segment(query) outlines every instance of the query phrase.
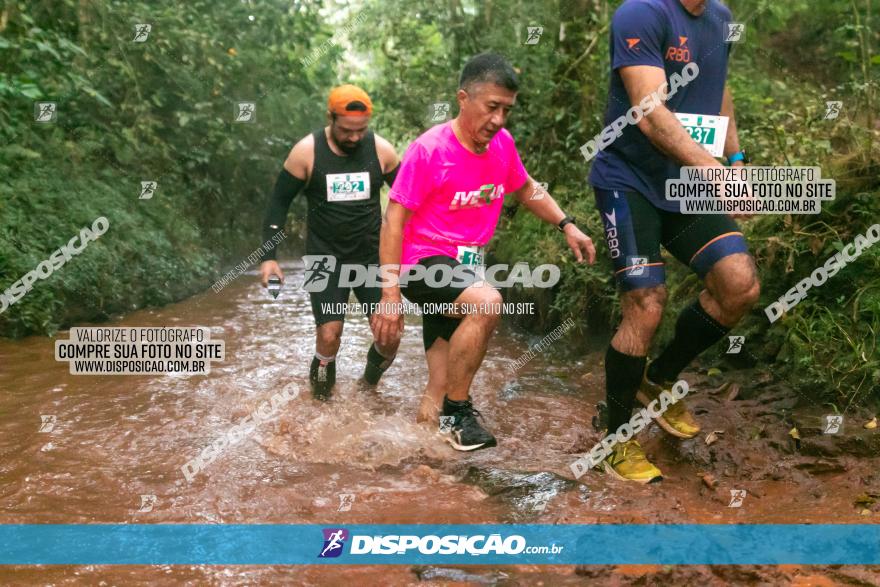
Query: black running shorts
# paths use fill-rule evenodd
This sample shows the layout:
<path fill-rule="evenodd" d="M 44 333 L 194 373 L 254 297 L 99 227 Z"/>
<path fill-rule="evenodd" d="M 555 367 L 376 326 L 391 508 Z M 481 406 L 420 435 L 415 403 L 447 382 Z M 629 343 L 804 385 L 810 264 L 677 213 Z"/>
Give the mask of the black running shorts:
<path fill-rule="evenodd" d="M 463 265 L 455 259 L 442 255 L 423 258 L 417 264 L 425 266 L 428 273 L 424 279 L 410 279 L 413 270 L 405 272 L 406 280 L 401 279 L 401 291 L 408 300 L 419 306 L 422 312 L 424 349 L 428 351 L 438 337 L 448 341 L 460 323 L 461 318 L 454 318 L 432 311 L 431 305 L 452 304 L 464 290 L 478 280 L 475 272 L 469 268 L 465 270 L 469 277 L 465 280 L 447 280 L 438 286 L 440 276 L 451 274 L 454 268 Z M 431 267 L 447 265 L 448 270 L 439 268 L 432 272 Z M 430 277 L 433 272 L 434 278 Z"/>
<path fill-rule="evenodd" d="M 317 327 L 332 321 L 345 321 L 345 306 L 349 301 L 352 290 L 365 313 L 369 316 L 381 299 L 382 287 L 366 285 L 353 287 L 339 286 L 342 262 L 335 260 L 335 268 L 331 271 L 325 271 L 321 266 L 306 267 L 304 287 L 309 293 L 312 310 Z M 360 263 L 366 267 L 378 266 L 378 262 L 373 263 Z M 329 267 L 329 260 L 332 256 L 328 255 L 324 257 Z"/>

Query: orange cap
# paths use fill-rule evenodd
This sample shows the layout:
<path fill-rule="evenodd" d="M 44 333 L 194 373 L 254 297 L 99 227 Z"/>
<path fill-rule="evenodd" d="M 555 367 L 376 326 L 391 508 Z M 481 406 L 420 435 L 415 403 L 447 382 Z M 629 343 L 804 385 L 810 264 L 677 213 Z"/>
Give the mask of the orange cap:
<path fill-rule="evenodd" d="M 328 100 L 328 111 L 340 116 L 370 116 L 372 113 L 372 103 L 366 92 L 357 86 L 346 84 L 335 88 L 331 91 Z M 366 107 L 366 111 L 349 109 L 349 105 L 356 101 L 363 103 Z"/>

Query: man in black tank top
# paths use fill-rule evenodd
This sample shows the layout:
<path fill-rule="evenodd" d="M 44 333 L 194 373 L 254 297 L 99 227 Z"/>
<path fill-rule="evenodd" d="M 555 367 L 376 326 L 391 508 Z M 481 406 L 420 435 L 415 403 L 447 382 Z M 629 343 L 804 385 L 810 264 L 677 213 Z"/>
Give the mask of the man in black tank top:
<path fill-rule="evenodd" d="M 327 399 L 335 382 L 335 357 L 340 345 L 345 313 L 341 306 L 348 302 L 351 289 L 368 314 L 381 298 L 381 287 L 348 287 L 339 285 L 342 264 L 378 265 L 378 250 L 381 221 L 380 189 L 383 181 L 392 185 L 400 161 L 392 145 L 368 129 L 372 106 L 369 96 L 357 86 L 345 85 L 333 89 L 328 100 L 328 126 L 306 136 L 293 147 L 280 173 L 269 201 L 262 229 L 264 243 L 284 227 L 288 210 L 293 199 L 303 188 L 307 199 L 306 284 L 326 280 L 326 287 L 313 287 L 309 292 L 316 325 L 316 352 L 310 367 L 310 382 L 316 398 Z M 364 380 L 375 385 L 396 356 L 399 341 L 385 346 L 375 343 L 368 349 Z M 273 249 L 264 254 L 261 269 L 262 286 L 267 288 L 270 276 L 284 279 Z"/>

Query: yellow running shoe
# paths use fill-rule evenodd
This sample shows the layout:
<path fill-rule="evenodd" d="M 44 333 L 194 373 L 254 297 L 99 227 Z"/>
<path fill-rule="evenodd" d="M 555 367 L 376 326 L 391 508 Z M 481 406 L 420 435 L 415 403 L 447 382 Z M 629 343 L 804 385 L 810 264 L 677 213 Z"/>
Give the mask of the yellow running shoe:
<path fill-rule="evenodd" d="M 682 398 L 673 404 L 669 404 L 665 412 L 655 419 L 664 430 L 676 437 L 686 439 L 695 437 L 700 431 L 700 427 L 688 410 Z M 641 385 L 635 398 L 646 407 L 655 399 L 659 400 L 661 392 L 666 391 L 671 393 L 671 389 L 654 383 L 647 378 L 647 365 Z"/>
<path fill-rule="evenodd" d="M 645 484 L 650 482 L 662 480 L 662 473 L 658 468 L 648 461 L 642 448 L 636 440 L 630 439 L 629 441 L 618 443 L 612 448 L 612 452 L 603 462 L 605 471 L 618 479 L 632 481 Z"/>

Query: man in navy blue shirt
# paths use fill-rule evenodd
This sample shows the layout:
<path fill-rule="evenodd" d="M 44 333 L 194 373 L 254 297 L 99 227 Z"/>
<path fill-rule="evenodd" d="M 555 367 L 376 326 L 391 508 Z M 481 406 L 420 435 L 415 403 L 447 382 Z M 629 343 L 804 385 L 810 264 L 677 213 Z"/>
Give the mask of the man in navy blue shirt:
<path fill-rule="evenodd" d="M 737 137 L 733 103 L 726 81 L 730 43 L 726 42 L 732 13 L 717 0 L 626 0 L 614 14 L 611 27 L 611 80 L 605 123 L 610 124 L 636 105 L 652 104 L 636 124 L 627 124 L 618 137 L 597 152 L 590 175 L 621 294 L 622 321 L 606 353 L 606 388 L 609 416 L 608 431 L 613 434 L 630 419 L 635 398 L 646 406 L 671 386 L 688 363 L 727 334 L 759 298 L 759 285 L 755 265 L 736 221 L 725 215 L 680 214 L 679 203 L 665 200 L 665 180 L 679 178 L 681 166 L 722 166 L 703 144 L 703 136 L 720 135 L 715 147 L 733 166 L 747 163 Z M 646 361 L 649 346 L 661 319 L 667 295 L 660 245 L 705 281 L 698 298 L 678 316 L 673 340 L 653 362 Z M 662 478 L 660 470 L 648 461 L 636 439 L 617 442 L 603 462 L 605 470 L 618 478 L 646 483 Z M 681 399 L 655 418 L 666 432 L 680 438 L 692 438 L 701 430 Z M 726 117 L 727 127 L 686 129 L 681 121 L 699 118 Z M 650 100 L 662 87 L 665 100 Z"/>

